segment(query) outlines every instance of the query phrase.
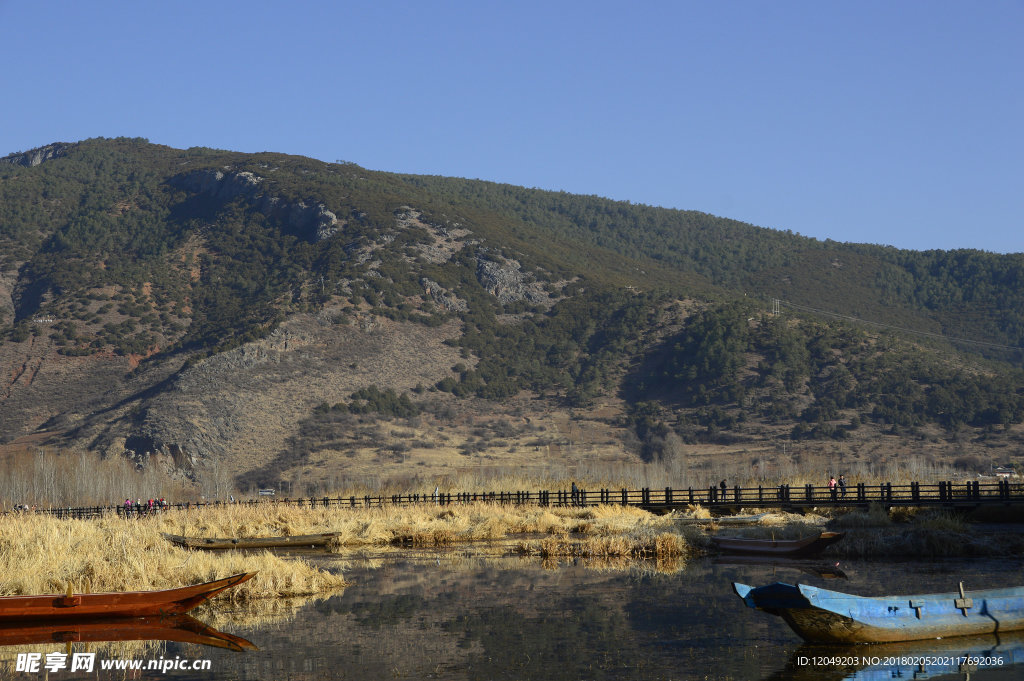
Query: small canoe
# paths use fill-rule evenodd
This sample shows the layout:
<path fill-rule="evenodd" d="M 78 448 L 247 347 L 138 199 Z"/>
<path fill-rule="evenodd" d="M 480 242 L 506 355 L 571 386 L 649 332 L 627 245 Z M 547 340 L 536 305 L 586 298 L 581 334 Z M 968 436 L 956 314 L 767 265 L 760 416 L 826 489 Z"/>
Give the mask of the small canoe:
<path fill-rule="evenodd" d="M 822 552 L 825 548 L 839 541 L 844 537 L 846 533 L 828 532 L 822 532 L 818 535 L 799 539 L 785 540 L 711 536 L 710 540 L 720 551 L 728 553 L 787 556 L 804 556 L 815 555 Z"/>
<path fill-rule="evenodd" d="M 218 550 L 239 549 L 296 548 L 326 546 L 333 538 L 341 536 L 341 532 L 332 532 L 319 534 L 288 536 L 236 538 L 216 538 L 188 537 L 164 533 L 164 538 L 179 546 L 192 549 Z"/>
<path fill-rule="evenodd" d="M 0 623 L 0 646 L 80 642 L 84 643 L 101 642 L 160 640 L 186 643 L 192 643 L 238 651 L 258 649 L 255 645 L 246 639 L 215 629 L 186 614 L 168 616 L 109 618 L 90 620 L 76 619 L 10 623 Z"/>
<path fill-rule="evenodd" d="M 1024 586 L 977 591 L 965 593 L 961 583 L 959 592 L 935 594 L 871 597 L 856 596 L 803 584 L 795 585 L 776 583 L 756 588 L 735 582 L 733 588 L 748 606 L 782 617 L 796 633 L 810 643 L 881 643 L 997 633 L 1024 630 Z"/>
<path fill-rule="evenodd" d="M 192 586 L 156 591 L 88 593 L 72 593 L 57 595 L 0 596 L 0 622 L 69 619 L 162 616 L 183 614 L 223 591 L 246 581 L 253 577 L 256 573 L 243 573 L 226 578 Z"/>

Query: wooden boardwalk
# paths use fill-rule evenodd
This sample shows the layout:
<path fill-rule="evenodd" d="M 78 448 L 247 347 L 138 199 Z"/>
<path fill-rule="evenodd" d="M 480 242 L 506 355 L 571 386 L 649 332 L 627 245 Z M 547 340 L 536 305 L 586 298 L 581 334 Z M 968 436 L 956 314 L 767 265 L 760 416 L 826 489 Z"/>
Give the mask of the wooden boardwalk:
<path fill-rule="evenodd" d="M 798 510 L 815 507 L 865 507 L 876 504 L 886 507 L 924 507 L 958 509 L 971 509 L 983 506 L 1024 506 L 1024 482 L 1001 479 L 991 482 L 980 481 L 894 484 L 888 483 L 869 485 L 862 483 L 849 486 L 844 496 L 838 489 L 834 492 L 825 486 L 730 487 L 641 489 L 637 490 L 618 489 L 579 490 L 575 498 L 570 490 L 437 493 L 414 493 L 402 495 L 292 498 L 262 497 L 232 503 L 216 502 L 168 504 L 162 508 L 148 509 L 144 506 L 127 508 L 122 505 L 36 509 L 32 512 L 68 518 L 91 518 L 114 514 L 124 517 L 137 517 L 156 512 L 233 506 L 283 505 L 314 508 L 363 508 L 393 505 L 444 505 L 478 503 L 544 506 L 591 506 L 605 504 L 627 505 L 662 513 L 697 505 L 727 513 L 742 508 Z"/>

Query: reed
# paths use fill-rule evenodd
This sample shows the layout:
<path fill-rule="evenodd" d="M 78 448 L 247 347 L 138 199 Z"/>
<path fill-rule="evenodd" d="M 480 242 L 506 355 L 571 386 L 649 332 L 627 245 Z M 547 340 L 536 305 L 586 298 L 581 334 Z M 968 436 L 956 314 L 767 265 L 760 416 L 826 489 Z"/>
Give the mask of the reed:
<path fill-rule="evenodd" d="M 455 506 L 395 506 L 349 509 L 315 509 L 273 505 L 235 506 L 170 511 L 142 520 L 154 523 L 160 531 L 187 536 L 246 537 L 265 536 L 286 536 L 330 532 L 339 533 L 330 546 L 336 551 L 361 546 L 408 545 L 419 546 L 441 546 L 458 542 L 491 541 L 521 535 L 535 534 L 542 535 L 573 532 L 599 536 L 620 535 L 634 528 L 650 526 L 670 528 L 673 522 L 670 516 L 654 516 L 637 508 L 612 505 L 580 508 L 503 505 L 477 503 Z"/>
<path fill-rule="evenodd" d="M 679 559 L 696 553 L 695 547 L 691 546 L 682 534 L 648 526 L 641 526 L 619 533 L 600 533 L 589 536 L 573 535 L 567 532 L 561 532 L 536 540 L 521 540 L 516 547 L 516 552 L 521 555 L 536 555 L 546 559 L 565 557 L 653 559 Z"/>
<path fill-rule="evenodd" d="M 193 552 L 176 547 L 162 537 L 160 523 L 149 519 L 127 521 L 114 517 L 85 521 L 55 519 L 41 514 L 7 517 L 4 532 L 0 537 L 0 594 L 61 593 L 70 584 L 77 590 L 112 591 L 161 589 L 203 582 L 242 572 L 258 571 L 257 577 L 218 596 L 218 600 L 248 601 L 252 599 L 317 594 L 345 587 L 344 577 L 317 568 L 301 560 L 287 560 L 266 552 L 257 554 Z"/>

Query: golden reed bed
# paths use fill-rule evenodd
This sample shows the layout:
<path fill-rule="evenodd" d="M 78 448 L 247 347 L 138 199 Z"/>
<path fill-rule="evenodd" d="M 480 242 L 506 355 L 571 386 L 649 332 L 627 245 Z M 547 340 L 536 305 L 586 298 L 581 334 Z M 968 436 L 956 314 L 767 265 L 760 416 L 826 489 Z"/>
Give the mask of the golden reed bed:
<path fill-rule="evenodd" d="M 678 565 L 709 547 L 705 528 L 684 524 L 676 514 L 657 516 L 632 507 L 612 505 L 577 508 L 479 504 L 444 506 L 391 506 L 363 509 L 316 509 L 269 505 L 173 510 L 140 518 L 107 517 L 93 520 L 59 520 L 40 514 L 16 514 L 4 516 L 4 531 L 0 536 L 0 594 L 62 593 L 70 582 L 78 590 L 86 579 L 92 591 L 159 589 L 196 583 L 255 569 L 260 574 L 225 597 L 238 601 L 280 597 L 325 594 L 346 586 L 343 576 L 299 558 L 283 558 L 270 552 L 195 552 L 172 545 L 161 534 L 216 537 L 285 536 L 337 532 L 330 549 L 337 553 L 372 546 L 437 547 L 466 542 L 511 541 L 514 552 L 550 560 L 565 557 L 666 560 Z M 774 514 L 761 526 L 744 529 L 742 534 L 765 534 L 785 538 L 832 528 L 847 531 L 847 539 L 832 549 L 835 556 L 857 557 L 905 555 L 1021 555 L 1024 551 L 1021 535 L 979 536 L 954 517 L 931 514 L 894 519 L 881 508 L 835 516 L 789 516 Z"/>
<path fill-rule="evenodd" d="M 685 543 L 674 533 L 672 518 L 654 516 L 636 509 L 616 506 L 554 509 L 475 504 L 466 506 L 396 507 L 372 509 L 304 509 L 268 506 L 169 511 L 140 518 L 107 517 L 91 520 L 62 520 L 39 514 L 16 514 L 5 516 L 5 530 L 0 537 L 0 594 L 56 593 L 64 591 L 69 583 L 80 589 L 86 581 L 92 591 L 155 589 L 196 583 L 244 571 L 259 571 L 258 577 L 232 591 L 229 597 L 237 600 L 318 594 L 345 586 L 344 577 L 295 558 L 282 558 L 269 552 L 197 552 L 173 546 L 161 534 L 228 537 L 281 536 L 334 532 L 341 533 L 331 546 L 335 552 L 362 546 L 400 545 L 427 546 L 533 536 L 538 544 L 537 553 L 549 555 L 564 543 L 567 555 L 578 553 L 580 540 L 591 542 L 593 554 L 648 556 L 661 550 L 677 555 L 685 553 Z M 581 538 L 571 543 L 560 539 L 571 535 Z"/>

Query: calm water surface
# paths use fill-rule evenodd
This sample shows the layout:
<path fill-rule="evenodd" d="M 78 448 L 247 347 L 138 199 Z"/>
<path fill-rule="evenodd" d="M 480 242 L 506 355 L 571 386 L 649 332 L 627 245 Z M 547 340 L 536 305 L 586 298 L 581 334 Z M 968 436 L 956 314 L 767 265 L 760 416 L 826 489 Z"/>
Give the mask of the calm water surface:
<path fill-rule="evenodd" d="M 167 642 L 163 656 L 209 657 L 212 671 L 197 673 L 168 672 L 124 678 L 231 679 L 377 679 L 698 680 L 761 680 L 923 678 L 967 679 L 967 674 L 906 666 L 897 678 L 893 669 L 823 667 L 800 663 L 800 658 L 837 654 L 834 649 L 807 646 L 778 618 L 746 608 L 730 587 L 734 580 L 756 585 L 774 581 L 803 582 L 864 595 L 953 591 L 962 578 L 967 588 L 990 588 L 1023 584 L 1022 561 L 841 562 L 846 579 L 825 578 L 804 566 L 718 563 L 708 559 L 693 562 L 675 573 L 659 573 L 651 566 L 610 569 L 569 562 L 546 568 L 535 559 L 485 558 L 454 551 L 449 553 L 395 553 L 355 559 L 331 556 L 316 560 L 342 568 L 353 585 L 337 596 L 299 608 L 291 617 L 256 625 L 225 625 L 220 628 L 253 641 L 260 650 L 239 653 Z M 1023 635 L 1004 644 L 1019 664 L 974 671 L 968 677 L 974 681 L 1024 679 L 1024 639 Z M 893 651 L 902 655 L 948 655 L 948 642 L 930 642 Z M 70 674 L 53 674 L 51 679 L 72 679 Z"/>

